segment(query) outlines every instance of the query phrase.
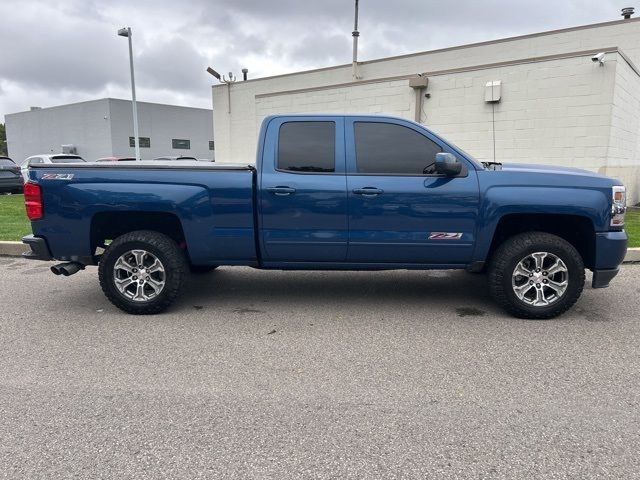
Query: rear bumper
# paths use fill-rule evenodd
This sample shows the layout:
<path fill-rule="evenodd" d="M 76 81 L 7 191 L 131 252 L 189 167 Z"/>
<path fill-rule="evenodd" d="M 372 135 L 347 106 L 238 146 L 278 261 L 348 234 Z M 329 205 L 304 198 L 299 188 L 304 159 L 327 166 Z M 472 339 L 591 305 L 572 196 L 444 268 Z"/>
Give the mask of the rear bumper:
<path fill-rule="evenodd" d="M 626 232 L 622 231 L 600 232 L 596 234 L 596 255 L 593 273 L 592 288 L 604 288 L 608 286 L 610 281 L 616 276 L 619 270 L 619 266 L 624 259 L 626 253 L 628 238 Z"/>
<path fill-rule="evenodd" d="M 23 258 L 48 261 L 53 259 L 48 246 L 45 239 L 40 237 L 36 237 L 33 235 L 28 235 L 22 238 L 22 242 L 30 247 L 30 251 L 23 253 Z"/>

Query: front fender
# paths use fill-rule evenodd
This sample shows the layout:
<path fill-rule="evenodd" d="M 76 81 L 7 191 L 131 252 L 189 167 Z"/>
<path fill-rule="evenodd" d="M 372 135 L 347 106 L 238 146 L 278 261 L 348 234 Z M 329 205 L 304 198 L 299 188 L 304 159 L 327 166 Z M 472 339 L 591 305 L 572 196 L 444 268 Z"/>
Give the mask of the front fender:
<path fill-rule="evenodd" d="M 571 215 L 586 218 L 590 220 L 596 232 L 608 230 L 610 190 L 603 188 L 583 188 L 547 186 L 529 186 L 519 185 L 515 186 L 500 185 L 487 188 L 481 197 L 480 216 L 481 220 L 478 226 L 477 241 L 474 257 L 474 261 L 485 261 L 487 257 L 497 227 L 501 219 L 507 215 L 522 214 Z"/>

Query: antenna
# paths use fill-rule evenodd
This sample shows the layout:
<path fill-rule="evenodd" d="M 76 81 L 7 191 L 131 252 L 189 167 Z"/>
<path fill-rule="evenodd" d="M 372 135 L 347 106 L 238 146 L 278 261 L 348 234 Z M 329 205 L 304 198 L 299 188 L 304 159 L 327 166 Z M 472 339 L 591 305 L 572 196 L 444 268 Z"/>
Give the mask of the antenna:
<path fill-rule="evenodd" d="M 358 72 L 358 63 L 357 59 L 358 49 L 358 38 L 360 34 L 358 30 L 358 10 L 359 0 L 355 0 L 355 10 L 354 25 L 354 29 L 352 33 L 353 41 L 352 64 L 352 75 L 354 80 L 360 79 L 361 77 Z"/>

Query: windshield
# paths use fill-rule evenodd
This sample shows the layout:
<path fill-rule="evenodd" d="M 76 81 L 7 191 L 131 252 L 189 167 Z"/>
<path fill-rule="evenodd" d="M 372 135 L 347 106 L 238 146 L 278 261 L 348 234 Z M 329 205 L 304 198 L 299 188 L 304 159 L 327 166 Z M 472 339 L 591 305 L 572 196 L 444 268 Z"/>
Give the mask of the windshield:
<path fill-rule="evenodd" d="M 54 156 L 56 157 L 51 157 L 51 163 L 81 163 L 86 161 L 80 157 L 76 156 Z"/>

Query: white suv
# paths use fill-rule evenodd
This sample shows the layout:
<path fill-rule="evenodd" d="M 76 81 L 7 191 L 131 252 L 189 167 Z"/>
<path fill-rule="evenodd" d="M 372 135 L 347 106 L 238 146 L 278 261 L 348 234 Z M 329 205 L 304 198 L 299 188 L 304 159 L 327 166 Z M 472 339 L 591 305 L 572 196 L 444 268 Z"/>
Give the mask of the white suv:
<path fill-rule="evenodd" d="M 83 158 L 78 155 L 68 154 L 43 154 L 28 157 L 22 165 L 21 170 L 22 175 L 25 182 L 28 180 L 28 170 L 29 166 L 37 164 L 71 163 L 75 163 L 86 162 Z"/>

